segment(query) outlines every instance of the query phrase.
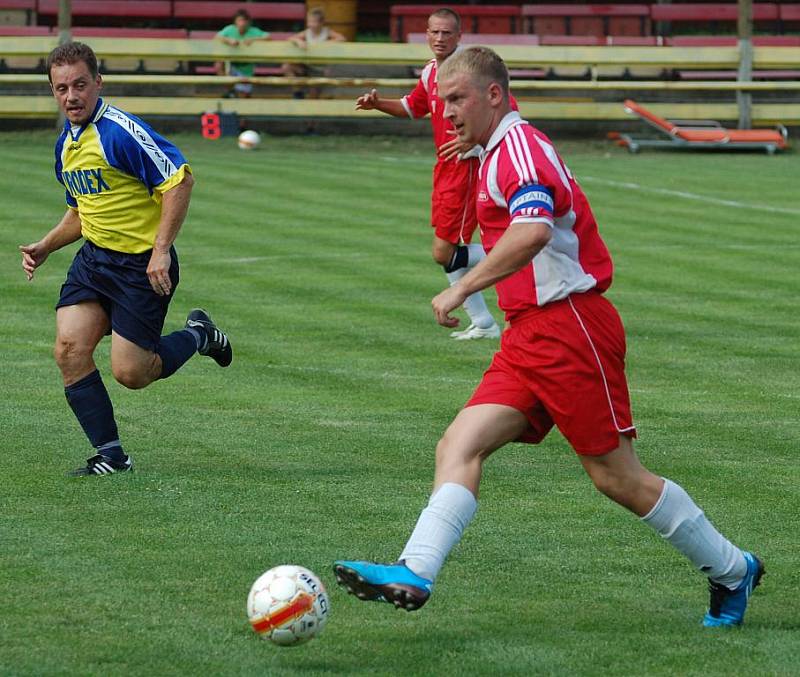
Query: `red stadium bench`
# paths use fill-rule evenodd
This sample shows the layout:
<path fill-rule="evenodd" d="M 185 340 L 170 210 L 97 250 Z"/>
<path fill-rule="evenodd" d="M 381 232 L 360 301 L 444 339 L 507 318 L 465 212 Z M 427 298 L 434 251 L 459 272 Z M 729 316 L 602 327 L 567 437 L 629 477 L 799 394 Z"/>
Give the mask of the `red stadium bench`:
<path fill-rule="evenodd" d="M 676 36 L 665 39 L 667 43 L 672 46 L 694 47 L 717 46 L 736 46 L 739 39 L 735 36 L 725 36 L 695 35 L 693 36 Z M 800 46 L 800 36 L 794 36 L 780 35 L 778 36 L 753 36 L 752 40 L 753 46 L 766 46 L 795 47 Z"/>
<path fill-rule="evenodd" d="M 668 42 L 660 36 L 615 36 L 577 35 L 542 35 L 540 38 L 540 44 L 544 45 L 561 46 L 663 46 Z"/>
<path fill-rule="evenodd" d="M 737 3 L 694 3 L 692 4 L 654 4 L 650 6 L 650 15 L 653 23 L 687 23 L 699 25 L 706 25 L 711 24 L 715 26 L 721 23 L 735 24 L 738 19 L 738 8 Z M 753 23 L 769 23 L 772 28 L 776 28 L 779 18 L 778 5 L 770 3 L 753 3 Z"/>
<path fill-rule="evenodd" d="M 95 17 L 169 19 L 172 15 L 172 0 L 72 0 L 72 16 Z M 37 12 L 43 16 L 58 16 L 59 0 L 38 0 Z"/>
<path fill-rule="evenodd" d="M 487 6 L 473 5 L 446 5 L 460 15 L 462 22 L 462 31 L 470 33 L 506 34 L 517 32 L 518 20 L 520 16 L 520 7 L 515 5 L 491 5 Z M 394 5 L 390 7 L 391 38 L 397 42 L 407 42 L 409 33 L 419 33 L 427 30 L 427 19 L 430 14 L 444 5 L 427 4 L 425 5 Z"/>
<path fill-rule="evenodd" d="M 601 46 L 606 44 L 606 37 L 598 35 L 540 35 L 540 44 L 544 46 Z"/>
<path fill-rule="evenodd" d="M 494 45 L 510 45 L 535 46 L 540 44 L 540 39 L 538 35 L 522 34 L 501 34 L 479 33 L 462 33 L 460 43 L 470 45 L 478 44 L 491 46 Z M 406 42 L 414 44 L 424 44 L 427 40 L 427 34 L 420 32 L 418 33 L 409 33 Z"/>
<path fill-rule="evenodd" d="M 270 20 L 292 22 L 304 22 L 306 13 L 305 4 L 301 2 L 255 2 L 207 1 L 197 1 L 175 0 L 173 14 L 176 19 L 197 19 L 225 21 L 229 22 L 238 10 L 244 8 L 255 21 Z"/>
<path fill-rule="evenodd" d="M 24 12 L 33 12 L 36 7 L 36 0 L 0 0 L 0 13 L 9 10 L 18 10 Z"/>
<path fill-rule="evenodd" d="M 781 33 L 789 30 L 796 30 L 800 29 L 800 4 L 781 4 L 779 7 L 779 20 Z"/>
<path fill-rule="evenodd" d="M 47 26 L 30 26 L 8 25 L 2 25 L 0 28 L 0 36 L 9 37 L 42 37 L 51 35 L 51 28 Z"/>
<path fill-rule="evenodd" d="M 661 36 L 624 36 L 611 35 L 606 36 L 605 43 L 608 46 L 662 46 L 666 44 L 665 39 Z"/>
<path fill-rule="evenodd" d="M 650 35 L 650 6 L 642 4 L 565 5 L 553 4 L 537 4 L 535 5 L 523 5 L 521 10 L 526 32 L 538 34 L 557 35 L 624 35 L 635 36 Z"/>
<path fill-rule="evenodd" d="M 783 21 L 793 21 L 795 22 L 800 21 L 800 4 L 783 4 L 779 6 L 779 18 Z"/>
<path fill-rule="evenodd" d="M 188 32 L 188 38 L 191 39 L 207 40 L 214 39 L 218 31 L 210 30 L 192 30 Z M 277 41 L 282 41 L 287 40 L 295 33 L 284 31 L 269 31 L 271 39 Z"/>
<path fill-rule="evenodd" d="M 541 44 L 539 36 L 523 34 L 488 34 L 462 33 L 460 44 L 469 45 L 484 45 L 489 46 L 508 45 L 535 46 Z M 549 72 L 543 69 L 512 69 L 508 72 L 512 78 L 518 79 L 523 78 L 543 78 Z M 424 44 L 427 40 L 427 33 L 408 33 L 407 42 L 413 44 Z M 415 69 L 416 76 L 420 74 L 421 70 Z"/>
<path fill-rule="evenodd" d="M 168 39 L 185 39 L 189 36 L 187 29 L 149 28 L 103 27 L 73 27 L 71 31 L 73 36 L 81 38 L 100 37 L 141 38 Z"/>
<path fill-rule="evenodd" d="M 33 23 L 35 19 L 34 15 L 35 13 L 36 0 L 0 0 L 0 19 L 3 23 L 16 24 L 23 20 L 27 24 Z"/>
<path fill-rule="evenodd" d="M 639 138 L 634 138 L 626 134 L 615 134 L 619 144 L 626 147 L 634 154 L 642 147 L 676 147 L 706 149 L 761 149 L 770 154 L 788 147 L 786 128 L 781 125 L 775 130 L 765 129 L 727 129 L 714 120 L 698 120 L 692 121 L 664 119 L 631 99 L 626 99 L 624 103 L 625 111 L 638 117 L 650 127 L 667 136 L 667 140 Z"/>
<path fill-rule="evenodd" d="M 189 30 L 188 35 L 189 39 L 194 40 L 209 40 L 214 38 L 218 32 L 214 30 Z"/>

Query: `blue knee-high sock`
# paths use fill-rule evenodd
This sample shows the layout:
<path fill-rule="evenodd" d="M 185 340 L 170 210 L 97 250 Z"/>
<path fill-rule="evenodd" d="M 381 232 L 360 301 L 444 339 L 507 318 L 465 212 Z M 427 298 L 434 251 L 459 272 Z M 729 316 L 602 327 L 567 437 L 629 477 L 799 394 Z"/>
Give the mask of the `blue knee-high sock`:
<path fill-rule="evenodd" d="M 66 398 L 72 410 L 93 447 L 103 454 L 112 458 L 124 459 L 125 455 L 120 442 L 112 404 L 99 372 L 96 368 L 93 372 L 76 382 L 65 387 Z"/>
<path fill-rule="evenodd" d="M 162 371 L 159 378 L 164 379 L 172 375 L 196 353 L 200 345 L 201 337 L 197 330 L 190 328 L 174 332 L 166 336 L 162 336 L 155 352 L 162 358 Z"/>

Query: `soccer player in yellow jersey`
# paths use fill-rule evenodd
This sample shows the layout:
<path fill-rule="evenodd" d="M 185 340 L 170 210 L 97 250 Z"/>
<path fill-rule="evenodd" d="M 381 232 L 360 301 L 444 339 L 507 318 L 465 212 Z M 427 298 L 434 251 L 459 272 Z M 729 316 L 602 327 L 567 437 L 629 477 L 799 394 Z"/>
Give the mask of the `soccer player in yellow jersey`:
<path fill-rule="evenodd" d="M 121 445 L 110 398 L 93 359 L 94 350 L 104 335 L 111 334 L 111 368 L 116 381 L 131 389 L 144 388 L 156 380 L 172 376 L 195 352 L 211 357 L 223 368 L 231 364 L 232 352 L 228 338 L 202 309 L 192 310 L 183 329 L 161 337 L 166 312 L 179 280 L 178 259 L 173 245 L 187 213 L 194 180 L 190 168 L 180 151 L 139 119 L 107 104 L 100 96 L 102 81 L 94 52 L 86 44 L 72 42 L 59 46 L 49 54 L 46 65 L 53 93 L 67 120 L 55 147 L 55 174 L 66 190 L 67 211 L 57 225 L 39 241 L 21 247 L 22 266 L 29 280 L 52 252 L 83 238 L 84 242 L 67 273 L 56 308 L 55 360 L 61 370 L 68 402 L 96 453 L 71 475 L 102 475 L 132 470 L 132 461 Z"/>

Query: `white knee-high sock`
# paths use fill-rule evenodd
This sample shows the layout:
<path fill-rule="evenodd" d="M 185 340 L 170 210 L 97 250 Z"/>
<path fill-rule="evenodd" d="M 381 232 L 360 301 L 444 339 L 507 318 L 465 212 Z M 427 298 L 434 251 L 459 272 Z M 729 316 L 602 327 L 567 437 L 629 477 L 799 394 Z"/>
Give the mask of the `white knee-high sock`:
<path fill-rule="evenodd" d="M 478 327 L 485 329 L 491 327 L 495 322 L 493 317 L 489 311 L 483 296 L 482 292 L 476 292 L 468 297 L 464 303 L 464 308 L 470 318 L 471 323 Z M 446 274 L 451 287 L 455 284 L 472 268 L 485 258 L 486 254 L 481 244 L 471 244 L 466 246 L 468 253 L 467 266 Z"/>
<path fill-rule="evenodd" d="M 421 513 L 414 530 L 399 558 L 416 574 L 432 581 L 436 578 L 448 554 L 457 543 L 476 512 L 477 502 L 472 492 L 462 485 L 455 483 L 443 483 L 431 497 L 427 506 Z"/>
<path fill-rule="evenodd" d="M 682 553 L 701 571 L 713 580 L 731 589 L 736 588 L 746 574 L 747 565 L 741 550 L 721 535 L 705 516 L 703 512 L 680 486 L 665 477 L 661 496 L 650 512 L 641 519 L 652 527 L 666 540 Z"/>
<path fill-rule="evenodd" d="M 467 268 L 471 269 L 483 260 L 486 256 L 485 250 L 481 244 L 474 243 L 466 245 L 468 253 L 468 259 Z"/>

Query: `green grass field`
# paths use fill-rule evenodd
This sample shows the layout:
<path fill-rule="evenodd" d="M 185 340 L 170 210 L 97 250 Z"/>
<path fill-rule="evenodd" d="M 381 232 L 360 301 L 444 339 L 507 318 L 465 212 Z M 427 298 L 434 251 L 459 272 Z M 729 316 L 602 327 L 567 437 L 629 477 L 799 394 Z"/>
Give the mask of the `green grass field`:
<path fill-rule="evenodd" d="M 133 475 L 80 480 L 63 477 L 91 452 L 65 401 L 52 353 L 54 303 L 76 245 L 53 255 L 29 285 L 20 269 L 17 245 L 38 239 L 62 215 L 63 194 L 52 175 L 52 134 L 0 135 L 0 272 L 4 365 L 0 372 L 0 674 L 5 675 L 789 675 L 798 673 L 799 642 L 797 516 L 800 501 L 798 325 L 800 206 L 795 195 L 800 156 L 647 153 L 636 157 L 600 144 L 561 144 L 562 154 L 587 191 L 617 267 L 610 295 L 627 325 L 630 383 L 644 464 L 684 485 L 726 535 L 763 556 L 768 571 L 740 631 L 708 631 L 699 626 L 707 600 L 704 578 L 648 528 L 595 492 L 564 440 L 555 432 L 539 448 L 512 444 L 494 456 L 486 467 L 478 516 L 449 560 L 430 603 L 415 615 L 357 601 L 335 587 L 330 566 L 336 557 L 394 559 L 429 495 L 435 441 L 476 385 L 497 344 L 483 341 L 455 345 L 433 320 L 428 301 L 446 281 L 429 257 L 428 198 L 431 151 L 428 140 L 369 138 L 267 138 L 258 152 L 242 153 L 232 143 L 176 136 L 195 169 L 197 184 L 188 220 L 178 241 L 183 276 L 166 327 L 178 328 L 193 305 L 205 306 L 233 338 L 235 361 L 228 371 L 196 357 L 175 377 L 134 393 L 112 382 L 106 340 L 96 356 L 115 405 L 122 438 L 138 466 Z M 278 563 L 300 563 L 317 572 L 329 588 L 333 616 L 319 641 L 283 650 L 260 640 L 248 626 L 243 605 L 251 582 Z"/>

